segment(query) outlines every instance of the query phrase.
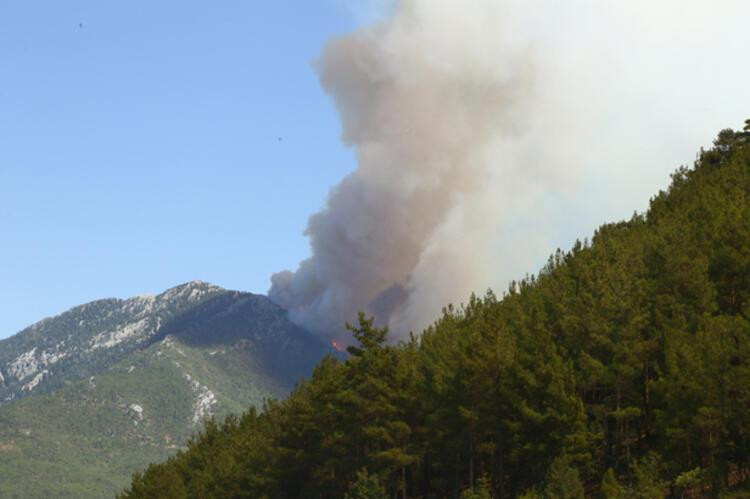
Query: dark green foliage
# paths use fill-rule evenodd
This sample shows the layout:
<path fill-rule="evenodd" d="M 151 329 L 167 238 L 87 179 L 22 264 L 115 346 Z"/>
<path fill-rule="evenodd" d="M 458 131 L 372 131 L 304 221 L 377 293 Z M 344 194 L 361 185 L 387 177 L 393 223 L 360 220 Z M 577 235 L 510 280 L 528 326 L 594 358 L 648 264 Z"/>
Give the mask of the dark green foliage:
<path fill-rule="evenodd" d="M 345 499 L 387 499 L 388 497 L 385 489 L 377 477 L 368 474 L 366 470 L 364 469 L 357 473 L 355 482 L 350 486 L 348 491 L 344 496 Z"/>
<path fill-rule="evenodd" d="M 650 454 L 632 465 L 632 469 L 634 478 L 634 482 L 628 492 L 628 496 L 641 499 L 661 498 L 666 496 L 668 490 L 667 483 L 662 477 L 663 473 L 662 465 L 658 456 L 654 454 Z"/>
<path fill-rule="evenodd" d="M 362 356 L 367 351 L 382 347 L 386 340 L 388 331 L 387 328 L 378 328 L 374 327 L 374 318 L 367 318 L 364 312 L 359 312 L 359 318 L 358 316 L 359 326 L 354 326 L 348 323 L 346 325 L 346 329 L 350 331 L 360 346 L 350 346 L 346 348 L 349 354 L 356 356 Z"/>
<path fill-rule="evenodd" d="M 620 484 L 612 468 L 610 468 L 604 475 L 601 482 L 600 489 L 601 495 L 603 499 L 624 499 L 626 496 L 625 488 Z"/>
<path fill-rule="evenodd" d="M 492 494 L 489 486 L 486 480 L 480 479 L 475 487 L 464 490 L 461 495 L 461 499 L 492 499 Z"/>
<path fill-rule="evenodd" d="M 567 458 L 562 457 L 557 459 L 551 464 L 546 477 L 546 485 L 544 489 L 544 497 L 551 499 L 584 499 L 584 489 L 579 476 L 578 470 L 572 466 Z"/>
<path fill-rule="evenodd" d="M 220 436 L 199 438 L 186 452 L 135 477 L 127 497 L 149 497 L 151 480 L 180 480 L 187 489 L 222 495 L 340 498 L 351 492 L 352 485 L 377 480 L 390 497 L 603 497 L 607 498 L 741 496 L 750 479 L 750 135 L 725 129 L 719 135 L 712 149 L 701 153 L 693 169 L 678 169 L 668 190 L 654 197 L 646 214 L 599 228 L 591 242 L 577 243 L 570 252 L 557 251 L 538 275 L 513 283 L 501 299 L 490 293 L 457 308 L 451 306 L 417 339 L 394 346 L 386 344 L 385 332 L 362 314 L 358 325 L 350 328 L 358 342 L 346 363 L 329 357 L 320 364 L 310 380 L 298 386 L 289 399 L 253 416 L 254 426 L 221 426 Z M 209 468 L 189 459 L 197 452 L 223 463 Z M 244 489 L 204 488 L 242 480 Z M 242 445 L 254 452 L 237 452 Z"/>

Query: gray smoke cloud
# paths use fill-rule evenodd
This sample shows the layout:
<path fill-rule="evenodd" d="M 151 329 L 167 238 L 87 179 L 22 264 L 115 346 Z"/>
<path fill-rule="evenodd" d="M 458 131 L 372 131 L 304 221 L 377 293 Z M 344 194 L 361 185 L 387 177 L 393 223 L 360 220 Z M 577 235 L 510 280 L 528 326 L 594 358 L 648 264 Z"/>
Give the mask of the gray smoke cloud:
<path fill-rule="evenodd" d="M 581 208 L 578 201 L 587 189 L 607 190 L 594 183 L 634 174 L 633 170 L 617 163 L 607 175 L 593 175 L 591 169 L 624 143 L 614 134 L 601 131 L 607 116 L 625 120 L 618 131 L 629 130 L 626 118 L 636 116 L 623 102 L 613 103 L 624 92 L 612 74 L 628 78 L 654 62 L 643 54 L 666 54 L 678 44 L 667 35 L 682 32 L 668 27 L 657 36 L 647 35 L 658 20 L 669 26 L 668 15 L 677 15 L 683 24 L 708 18 L 702 3 L 664 1 L 679 11 L 650 7 L 646 1 L 616 2 L 521 0 L 402 0 L 387 19 L 329 43 L 317 64 L 322 86 L 331 96 L 341 116 L 343 141 L 356 150 L 358 168 L 333 188 L 324 208 L 310 218 L 306 232 L 312 251 L 295 272 L 285 271 L 273 275 L 269 297 L 290 311 L 291 319 L 324 336 L 336 336 L 363 308 L 398 335 L 420 330 L 436 318 L 445 304 L 465 301 L 471 292 L 484 292 L 489 286 L 503 291 L 509 281 L 541 266 L 561 223 Z M 654 88 L 636 85 L 630 107 L 646 106 Z M 724 0 L 734 15 L 747 8 L 740 2 Z M 668 169 L 678 166 L 671 155 Z"/>

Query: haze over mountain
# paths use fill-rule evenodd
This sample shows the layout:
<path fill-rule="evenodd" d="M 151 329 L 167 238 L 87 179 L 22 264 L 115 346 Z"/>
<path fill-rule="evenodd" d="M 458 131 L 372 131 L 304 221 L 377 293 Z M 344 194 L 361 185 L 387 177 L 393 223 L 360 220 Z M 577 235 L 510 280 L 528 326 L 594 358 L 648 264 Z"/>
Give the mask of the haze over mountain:
<path fill-rule="evenodd" d="M 288 321 L 286 312 L 262 295 L 226 290 L 204 282 L 197 281 L 180 285 L 155 296 L 100 300 L 79 306 L 55 317 L 45 319 L 0 343 L 0 497 L 41 497 L 45 496 L 98 497 L 110 495 L 125 485 L 131 473 L 149 462 L 167 457 L 186 443 L 190 434 L 199 430 L 206 418 L 240 412 L 251 406 L 259 407 L 266 398 L 283 398 L 303 376 L 307 376 L 320 358 L 333 351 L 316 337 Z"/>

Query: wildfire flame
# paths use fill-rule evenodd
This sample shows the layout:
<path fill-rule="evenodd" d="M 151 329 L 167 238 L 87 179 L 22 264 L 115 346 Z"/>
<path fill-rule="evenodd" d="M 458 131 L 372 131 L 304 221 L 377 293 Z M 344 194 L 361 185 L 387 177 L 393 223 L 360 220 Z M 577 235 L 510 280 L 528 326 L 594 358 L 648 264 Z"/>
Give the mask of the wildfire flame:
<path fill-rule="evenodd" d="M 344 352 L 345 350 L 343 347 L 338 344 L 336 340 L 333 340 L 332 343 L 332 347 L 336 350 L 340 352 Z"/>

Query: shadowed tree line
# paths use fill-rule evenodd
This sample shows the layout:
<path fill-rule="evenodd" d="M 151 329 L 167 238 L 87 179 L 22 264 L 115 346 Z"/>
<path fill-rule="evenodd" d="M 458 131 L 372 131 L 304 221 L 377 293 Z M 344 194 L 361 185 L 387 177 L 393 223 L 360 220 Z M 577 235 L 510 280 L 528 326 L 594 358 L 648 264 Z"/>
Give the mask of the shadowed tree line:
<path fill-rule="evenodd" d="M 491 292 L 460 307 L 450 307 L 419 337 L 391 346 L 386 332 L 361 313 L 358 324 L 349 327 L 357 341 L 346 362 L 329 357 L 284 402 L 268 402 L 262 413 L 252 410 L 222 422 L 210 421 L 184 452 L 133 477 L 132 485 L 120 497 L 424 498 L 558 498 L 747 497 L 750 472 L 750 119 L 743 131 L 723 130 L 710 150 L 701 151 L 694 167 L 676 170 L 669 188 L 653 197 L 648 212 L 598 229 L 591 241 L 577 242 L 569 252 L 557 251 L 539 274 L 511 284 L 501 298 Z"/>

